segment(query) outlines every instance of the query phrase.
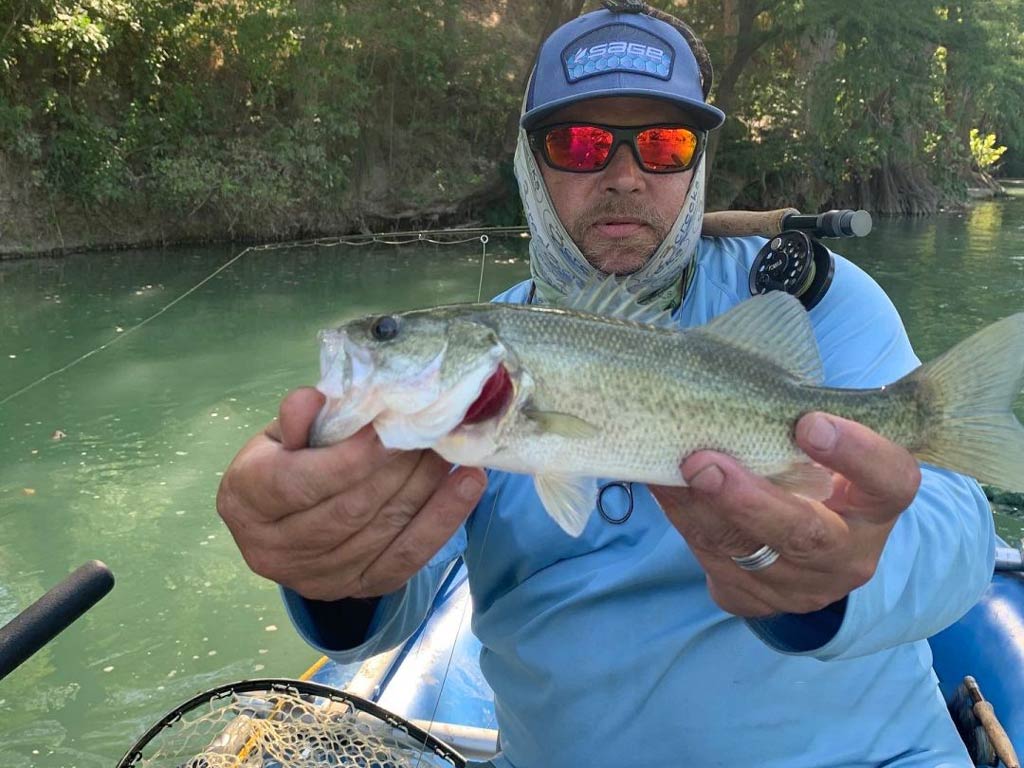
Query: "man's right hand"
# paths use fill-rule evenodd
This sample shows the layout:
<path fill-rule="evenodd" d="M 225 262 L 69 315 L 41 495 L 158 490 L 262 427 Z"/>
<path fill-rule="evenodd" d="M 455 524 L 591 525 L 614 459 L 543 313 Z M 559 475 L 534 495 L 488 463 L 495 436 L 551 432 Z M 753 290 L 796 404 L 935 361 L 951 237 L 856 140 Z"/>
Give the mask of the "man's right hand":
<path fill-rule="evenodd" d="M 225 472 L 218 492 L 217 507 L 251 570 L 314 600 L 380 596 L 398 589 L 433 557 L 471 513 L 486 486 L 486 474 L 479 468 L 460 467 L 452 471 L 452 465 L 430 450 L 396 452 L 385 449 L 371 425 L 338 444 L 320 448 L 307 448 L 309 430 L 323 402 L 323 395 L 310 387 L 290 392 L 281 403 L 279 417 L 245 445 Z"/>

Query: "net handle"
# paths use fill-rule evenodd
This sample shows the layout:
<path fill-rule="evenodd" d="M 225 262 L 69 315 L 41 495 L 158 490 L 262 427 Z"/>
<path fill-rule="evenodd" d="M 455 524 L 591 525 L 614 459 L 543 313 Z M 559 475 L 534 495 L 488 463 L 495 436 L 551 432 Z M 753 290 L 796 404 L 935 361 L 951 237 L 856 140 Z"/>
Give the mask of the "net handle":
<path fill-rule="evenodd" d="M 451 762 L 458 768 L 464 768 L 467 762 L 461 754 L 420 727 L 366 699 L 344 691 L 317 683 L 285 678 L 260 678 L 224 684 L 201 692 L 167 713 L 128 749 L 116 768 L 133 768 L 142 757 L 142 751 L 156 735 L 179 720 L 186 713 L 200 706 L 232 695 L 260 692 L 271 692 L 281 694 L 300 694 L 319 697 L 347 704 L 354 708 L 372 715 L 391 726 L 404 731 L 441 757 Z"/>

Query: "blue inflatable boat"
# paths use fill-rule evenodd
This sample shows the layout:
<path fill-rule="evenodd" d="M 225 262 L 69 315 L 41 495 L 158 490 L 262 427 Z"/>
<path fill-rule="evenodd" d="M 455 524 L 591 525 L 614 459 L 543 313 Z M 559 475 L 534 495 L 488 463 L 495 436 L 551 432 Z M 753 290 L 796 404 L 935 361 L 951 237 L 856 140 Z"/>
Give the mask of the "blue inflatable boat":
<path fill-rule="evenodd" d="M 358 665 L 340 665 L 323 657 L 307 671 L 303 678 L 362 696 L 424 728 L 469 758 L 485 759 L 497 750 L 497 730 L 492 693 L 478 667 L 480 645 L 471 632 L 471 603 L 465 566 L 460 563 L 447 577 L 421 629 L 402 646 Z M 937 676 L 952 715 L 977 765 L 1004 766 L 976 716 L 991 707 L 1013 745 L 1024 745 L 1024 577 L 1021 573 L 1021 551 L 1002 546 L 997 554 L 997 568 L 989 588 L 977 605 L 957 623 L 930 639 Z M 965 678 L 973 678 L 985 701 L 978 707 L 965 684 Z"/>

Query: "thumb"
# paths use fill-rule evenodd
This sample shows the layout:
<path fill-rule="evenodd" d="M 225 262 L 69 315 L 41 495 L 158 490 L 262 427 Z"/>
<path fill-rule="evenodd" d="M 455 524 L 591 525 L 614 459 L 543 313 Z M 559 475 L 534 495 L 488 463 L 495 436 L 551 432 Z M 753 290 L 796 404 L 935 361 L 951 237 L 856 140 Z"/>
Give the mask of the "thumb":
<path fill-rule="evenodd" d="M 282 400 L 279 410 L 279 431 L 281 442 L 286 449 L 295 450 L 308 446 L 309 432 L 318 412 L 325 402 L 325 396 L 313 387 L 304 387 L 292 391 Z"/>

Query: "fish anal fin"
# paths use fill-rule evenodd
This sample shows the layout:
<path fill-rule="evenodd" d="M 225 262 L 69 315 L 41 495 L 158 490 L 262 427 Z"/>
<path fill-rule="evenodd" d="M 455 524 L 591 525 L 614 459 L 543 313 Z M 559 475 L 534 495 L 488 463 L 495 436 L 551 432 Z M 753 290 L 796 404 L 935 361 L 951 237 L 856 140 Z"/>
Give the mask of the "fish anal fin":
<path fill-rule="evenodd" d="M 549 473 L 535 476 L 535 487 L 537 494 L 550 517 L 568 534 L 573 537 L 578 537 L 585 528 L 595 503 L 597 483 L 595 478 L 564 475 Z"/>
<path fill-rule="evenodd" d="M 781 472 L 767 477 L 767 479 L 777 486 L 792 493 L 796 494 L 815 500 L 821 501 L 829 498 L 833 491 L 833 472 L 822 465 L 811 462 L 801 462 L 792 465 Z"/>

